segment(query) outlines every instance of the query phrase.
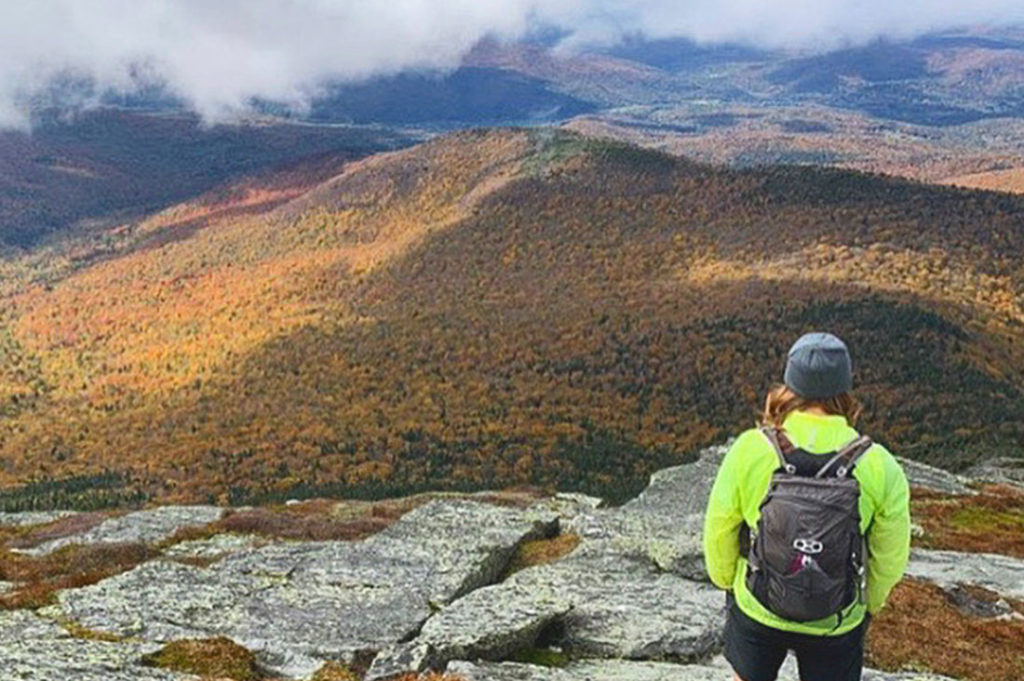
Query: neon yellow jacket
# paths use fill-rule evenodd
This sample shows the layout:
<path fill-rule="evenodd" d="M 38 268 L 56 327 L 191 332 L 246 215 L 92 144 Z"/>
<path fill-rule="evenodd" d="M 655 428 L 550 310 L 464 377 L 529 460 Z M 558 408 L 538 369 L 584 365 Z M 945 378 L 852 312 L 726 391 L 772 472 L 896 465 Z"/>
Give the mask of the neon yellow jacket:
<path fill-rule="evenodd" d="M 773 473 L 780 465 L 774 449 L 760 430 L 752 429 L 743 433 L 726 454 L 713 485 L 705 518 L 703 540 L 706 565 L 712 583 L 723 589 L 732 590 L 739 609 L 756 621 L 782 630 L 819 635 L 838 635 L 854 629 L 864 618 L 865 603 L 854 603 L 844 613 L 839 627 L 835 616 L 822 620 L 798 623 L 780 618 L 763 606 L 746 587 L 746 560 L 740 556 L 739 531 L 742 523 L 756 529 L 760 514 L 760 506 L 767 492 Z M 860 459 L 854 470 L 860 489 L 859 507 L 862 533 L 866 532 L 869 551 L 867 570 L 866 608 L 872 614 L 882 608 L 890 591 L 902 577 L 908 559 L 910 538 L 909 489 L 904 472 L 893 456 L 882 445 L 874 444 Z M 796 447 L 815 454 L 824 454 L 836 451 L 859 435 L 842 416 L 822 415 L 805 412 L 792 412 L 785 421 L 782 428 Z"/>

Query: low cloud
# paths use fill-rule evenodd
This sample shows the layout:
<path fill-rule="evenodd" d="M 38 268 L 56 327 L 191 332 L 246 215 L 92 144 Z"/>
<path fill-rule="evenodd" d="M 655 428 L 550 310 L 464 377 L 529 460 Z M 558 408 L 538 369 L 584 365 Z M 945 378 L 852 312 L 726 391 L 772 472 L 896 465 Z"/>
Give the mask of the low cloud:
<path fill-rule="evenodd" d="M 60 88 L 62 104 L 88 105 L 98 92 L 130 93 L 152 86 L 161 87 L 210 120 L 219 120 L 245 110 L 254 98 L 277 101 L 301 111 L 327 81 L 356 81 L 409 69 L 443 69 L 456 67 L 463 55 L 481 38 L 518 39 L 541 27 L 564 30 L 568 49 L 615 43 L 624 35 L 642 34 L 652 38 L 686 37 L 702 42 L 737 42 L 759 46 L 823 49 L 881 38 L 907 38 L 931 31 L 976 24 L 998 25 L 1024 23 L 1024 8 L 1019 0 L 982 0 L 972 3 L 932 0 L 638 0 L 632 2 L 605 0 L 277 0 L 34 0 L 0 5 L 0 127 L 27 127 L 30 110 L 52 94 L 54 82 L 89 83 L 89 88 Z"/>

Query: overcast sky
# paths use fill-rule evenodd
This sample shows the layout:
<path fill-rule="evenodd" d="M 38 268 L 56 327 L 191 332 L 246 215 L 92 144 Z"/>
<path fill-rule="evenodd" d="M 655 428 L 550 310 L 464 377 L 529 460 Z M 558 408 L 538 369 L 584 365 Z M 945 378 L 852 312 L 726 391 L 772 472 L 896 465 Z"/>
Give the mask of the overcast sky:
<path fill-rule="evenodd" d="M 45 90 L 54 77 L 70 76 L 93 80 L 102 88 L 129 92 L 143 82 L 161 83 L 209 120 L 217 120 L 243 110 L 252 97 L 286 102 L 300 109 L 326 80 L 357 80 L 410 68 L 451 68 L 480 38 L 516 39 L 539 27 L 557 27 L 567 32 L 566 47 L 613 43 L 625 34 L 643 33 L 653 38 L 688 37 L 704 42 L 741 42 L 760 46 L 820 49 L 864 42 L 881 37 L 904 38 L 935 30 L 974 24 L 1011 24 L 1024 22 L 1024 2 L 1018 0 L 492 0 L 6 0 L 0 3 L 0 127 L 26 126 L 26 100 Z"/>

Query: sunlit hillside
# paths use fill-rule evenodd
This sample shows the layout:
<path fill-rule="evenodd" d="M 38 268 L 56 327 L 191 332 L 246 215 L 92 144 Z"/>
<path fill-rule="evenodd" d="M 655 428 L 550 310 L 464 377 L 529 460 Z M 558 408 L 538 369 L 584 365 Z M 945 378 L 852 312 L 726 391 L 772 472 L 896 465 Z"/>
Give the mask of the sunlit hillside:
<path fill-rule="evenodd" d="M 86 505 L 144 498 L 239 501 L 320 493 L 383 495 L 423 488 L 500 487 L 525 484 L 584 490 L 619 498 L 644 485 L 648 473 L 753 423 L 762 393 L 779 375 L 788 344 L 804 330 L 828 328 L 848 339 L 853 351 L 867 430 L 900 454 L 957 467 L 996 453 L 1021 456 L 1024 434 L 1024 199 L 838 171 L 787 167 L 742 172 L 708 167 L 632 147 L 549 130 L 460 132 L 418 147 L 354 162 L 320 185 L 273 201 L 273 182 L 207 197 L 127 226 L 106 253 L 77 267 L 51 267 L 27 257 L 3 263 L 17 285 L 3 287 L 0 459 L 6 506 L 69 501 Z M 260 210 L 230 210 L 247 200 Z"/>
<path fill-rule="evenodd" d="M 1007 169 L 961 175 L 947 179 L 944 184 L 989 190 L 1016 193 L 1024 193 L 1024 168 L 1007 168 Z"/>

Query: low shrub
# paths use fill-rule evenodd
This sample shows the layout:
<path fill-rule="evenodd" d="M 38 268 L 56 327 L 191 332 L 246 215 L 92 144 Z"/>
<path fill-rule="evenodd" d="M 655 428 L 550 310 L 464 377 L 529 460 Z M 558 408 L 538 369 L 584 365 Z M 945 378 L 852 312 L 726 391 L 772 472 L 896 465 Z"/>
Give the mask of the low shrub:
<path fill-rule="evenodd" d="M 989 552 L 1024 558 L 1024 492 L 1008 486 L 990 485 L 981 488 L 979 495 L 950 497 L 916 490 L 911 506 L 914 517 L 924 530 L 924 535 L 917 540 L 917 545 L 926 548 L 978 552 Z"/>
<path fill-rule="evenodd" d="M 18 587 L 0 597 L 0 609 L 37 608 L 52 604 L 56 592 L 63 589 L 84 587 L 128 570 L 159 555 L 157 549 L 141 543 L 118 544 L 70 545 L 45 556 L 28 556 L 0 549 L 0 579 L 19 583 Z"/>
<path fill-rule="evenodd" d="M 1007 681 L 1024 678 L 1024 621 L 1017 619 L 1000 620 L 967 615 L 958 608 L 940 587 L 906 579 L 894 589 L 886 606 L 872 622 L 867 635 L 867 662 L 870 666 L 891 671 L 909 670 L 920 671 L 925 670 L 968 681 Z"/>
<path fill-rule="evenodd" d="M 529 567 L 553 562 L 571 553 L 579 544 L 581 540 L 577 534 L 567 533 L 550 538 L 544 538 L 522 542 L 517 548 L 505 570 L 505 578 L 521 570 Z"/>

